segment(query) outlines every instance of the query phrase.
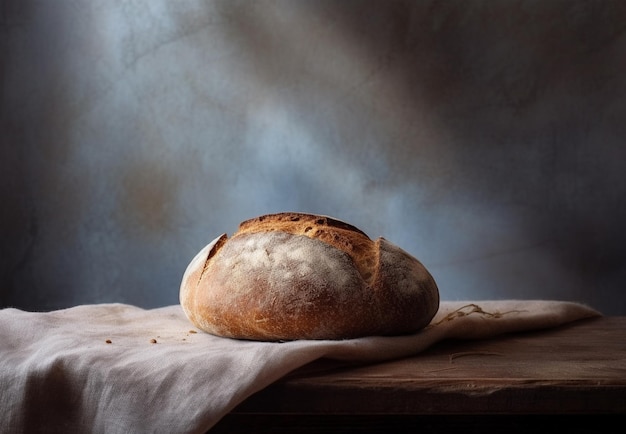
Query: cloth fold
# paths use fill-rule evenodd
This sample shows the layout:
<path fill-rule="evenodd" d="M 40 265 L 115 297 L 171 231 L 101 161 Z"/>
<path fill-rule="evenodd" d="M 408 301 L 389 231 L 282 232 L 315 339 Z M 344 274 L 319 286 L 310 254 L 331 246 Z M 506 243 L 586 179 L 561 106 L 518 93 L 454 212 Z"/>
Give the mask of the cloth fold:
<path fill-rule="evenodd" d="M 581 319 L 600 316 L 599 312 L 581 304 L 562 301 L 525 300 L 498 301 L 444 301 L 430 325 L 416 334 L 392 337 L 371 337 L 339 341 L 297 341 L 278 343 L 243 341 L 217 337 L 196 330 L 187 319 L 179 305 L 147 310 L 124 304 L 84 305 L 50 312 L 38 313 L 9 308 L 0 310 L 0 432 L 195 433 L 206 432 L 243 400 L 293 371 L 318 359 L 326 358 L 356 363 L 384 361 L 414 355 L 445 339 L 483 339 L 506 333 L 550 328 Z"/>

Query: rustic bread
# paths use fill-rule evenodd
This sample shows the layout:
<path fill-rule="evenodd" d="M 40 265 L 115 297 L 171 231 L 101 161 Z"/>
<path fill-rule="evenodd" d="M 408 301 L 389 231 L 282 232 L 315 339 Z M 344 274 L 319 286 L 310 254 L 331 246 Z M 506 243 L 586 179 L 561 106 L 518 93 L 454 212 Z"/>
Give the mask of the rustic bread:
<path fill-rule="evenodd" d="M 192 260 L 184 274 L 180 290 L 180 302 L 190 321 L 202 330 L 215 335 L 243 339 L 273 341 L 303 339 L 343 339 L 377 335 L 395 335 L 412 333 L 426 326 L 438 310 L 439 293 L 434 279 L 419 261 L 398 247 L 382 238 L 372 241 L 365 233 L 353 226 L 330 217 L 291 212 L 261 216 L 241 223 L 238 230 L 231 238 L 221 235 L 208 245 Z"/>

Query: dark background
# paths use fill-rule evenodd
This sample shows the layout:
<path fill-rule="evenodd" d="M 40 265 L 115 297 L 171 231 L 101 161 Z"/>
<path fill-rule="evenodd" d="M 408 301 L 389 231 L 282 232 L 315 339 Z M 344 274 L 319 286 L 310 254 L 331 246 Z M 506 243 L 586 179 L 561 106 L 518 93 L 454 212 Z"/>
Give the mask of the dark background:
<path fill-rule="evenodd" d="M 180 279 L 188 262 L 204 245 L 222 233 L 232 233 L 240 221 L 268 212 L 301 211 L 330 215 L 358 226 L 373 238 L 383 236 L 419 258 L 435 276 L 444 300 L 469 299 L 535 298 L 580 301 L 609 314 L 625 315 L 626 194 L 626 1 L 222 1 L 0 0 L 0 306 L 44 311 L 88 303 L 117 302 L 153 307 L 177 303 Z"/>

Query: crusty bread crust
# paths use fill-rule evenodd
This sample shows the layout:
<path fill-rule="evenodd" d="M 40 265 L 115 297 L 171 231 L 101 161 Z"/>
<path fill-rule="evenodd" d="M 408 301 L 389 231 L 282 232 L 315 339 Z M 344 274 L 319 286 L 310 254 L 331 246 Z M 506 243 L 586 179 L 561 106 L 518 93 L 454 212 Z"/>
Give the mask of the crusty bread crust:
<path fill-rule="evenodd" d="M 200 329 L 215 335 L 243 339 L 274 341 L 301 339 L 343 339 L 377 335 L 395 335 L 415 332 L 428 324 L 438 309 L 439 295 L 434 279 L 419 261 L 398 247 L 382 238 L 373 241 L 358 228 L 330 217 L 299 213 L 281 213 L 262 216 L 241 223 L 238 230 L 230 239 L 225 235 L 220 236 L 202 250 L 190 263 L 181 281 L 180 300 L 187 317 Z"/>

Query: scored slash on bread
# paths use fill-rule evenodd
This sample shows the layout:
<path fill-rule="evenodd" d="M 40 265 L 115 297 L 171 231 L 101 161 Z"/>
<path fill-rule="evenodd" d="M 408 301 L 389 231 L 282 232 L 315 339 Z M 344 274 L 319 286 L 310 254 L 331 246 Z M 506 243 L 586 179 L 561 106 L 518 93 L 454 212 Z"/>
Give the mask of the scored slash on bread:
<path fill-rule="evenodd" d="M 364 232 L 349 224 L 327 216 L 290 212 L 261 216 L 242 222 L 231 238 L 221 235 L 199 252 L 186 269 L 181 283 L 180 300 L 185 313 L 193 324 L 208 333 L 231 338 L 272 341 L 302 339 L 344 339 L 375 335 L 397 335 L 415 332 L 429 323 L 439 307 L 439 293 L 434 279 L 418 260 L 383 238 L 372 241 Z"/>

